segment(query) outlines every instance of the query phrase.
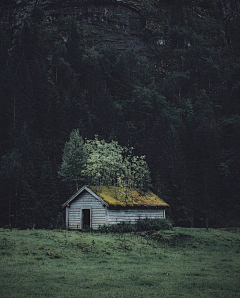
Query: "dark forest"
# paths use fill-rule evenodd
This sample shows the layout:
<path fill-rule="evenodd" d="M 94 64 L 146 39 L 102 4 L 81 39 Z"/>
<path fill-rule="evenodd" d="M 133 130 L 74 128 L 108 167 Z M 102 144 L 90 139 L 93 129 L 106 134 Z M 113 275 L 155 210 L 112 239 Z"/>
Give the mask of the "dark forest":
<path fill-rule="evenodd" d="M 75 190 L 75 185 L 61 180 L 58 173 L 62 158 L 64 145 L 73 129 L 78 129 L 83 138 L 90 140 L 96 135 L 108 142 L 115 140 L 122 146 L 134 147 L 137 155 L 145 155 L 151 172 L 152 190 L 171 206 L 167 216 L 177 225 L 205 227 L 219 227 L 239 224 L 240 202 L 240 9 L 238 1 L 205 0 L 159 1 L 43 1 L 1 1 L 0 8 L 1 29 L 0 34 L 0 117 L 1 121 L 0 140 L 0 225 L 24 228 L 54 228 L 63 225 L 62 205 Z"/>

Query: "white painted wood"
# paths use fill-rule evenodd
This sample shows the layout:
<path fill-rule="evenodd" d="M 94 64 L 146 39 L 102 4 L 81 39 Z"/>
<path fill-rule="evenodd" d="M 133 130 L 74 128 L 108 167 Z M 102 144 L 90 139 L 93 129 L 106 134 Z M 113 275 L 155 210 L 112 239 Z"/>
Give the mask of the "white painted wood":
<path fill-rule="evenodd" d="M 165 218 L 164 215 L 164 209 L 132 209 L 122 210 L 110 209 L 109 212 L 109 224 L 116 224 L 122 221 L 132 222 L 133 223 L 140 219 L 150 218 L 154 219 L 158 219 Z"/>
<path fill-rule="evenodd" d="M 100 197 L 92 191 L 92 190 L 85 186 L 84 186 L 79 190 L 72 196 L 63 204 L 62 205 L 63 208 L 69 205 L 71 205 L 69 204 L 78 197 L 84 192 L 86 192 L 99 201 L 104 205 L 109 206 L 107 202 L 106 202 Z"/>
<path fill-rule="evenodd" d="M 106 224 L 106 219 L 105 208 L 102 203 L 101 201 L 85 190 L 83 192 L 70 203 L 69 212 L 69 229 L 82 229 L 82 209 L 91 209 L 90 213 L 91 223 L 90 221 L 91 228 L 96 229 L 100 226 Z"/>
<path fill-rule="evenodd" d="M 104 201 L 100 200 L 87 189 L 83 189 L 66 207 L 66 227 L 69 229 L 82 229 L 82 209 L 90 209 L 90 225 L 92 229 L 98 229 L 100 226 L 119 223 L 123 221 L 129 222 L 133 223 L 140 219 L 149 218 L 158 219 L 165 218 L 165 208 L 154 208 L 124 209 L 109 209 L 107 205 L 104 204 Z"/>
<path fill-rule="evenodd" d="M 105 225 L 109 225 L 109 211 L 106 205 L 105 207 Z"/>
<path fill-rule="evenodd" d="M 66 210 L 66 227 L 68 230 L 69 226 L 69 208 L 67 205 Z"/>

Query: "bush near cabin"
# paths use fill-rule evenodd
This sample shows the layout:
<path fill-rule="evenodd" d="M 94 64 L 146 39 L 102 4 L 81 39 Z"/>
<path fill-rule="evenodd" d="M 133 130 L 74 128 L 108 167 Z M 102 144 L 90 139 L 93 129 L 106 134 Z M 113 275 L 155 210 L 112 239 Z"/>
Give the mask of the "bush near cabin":
<path fill-rule="evenodd" d="M 170 220 L 162 219 L 153 219 L 147 218 L 145 219 L 139 219 L 136 223 L 126 222 L 124 221 L 115 225 L 111 225 L 107 226 L 105 225 L 101 227 L 100 226 L 98 231 L 99 231 L 103 233 L 123 233 L 132 232 L 151 231 L 172 230 L 173 226 L 172 227 L 172 223 Z"/>

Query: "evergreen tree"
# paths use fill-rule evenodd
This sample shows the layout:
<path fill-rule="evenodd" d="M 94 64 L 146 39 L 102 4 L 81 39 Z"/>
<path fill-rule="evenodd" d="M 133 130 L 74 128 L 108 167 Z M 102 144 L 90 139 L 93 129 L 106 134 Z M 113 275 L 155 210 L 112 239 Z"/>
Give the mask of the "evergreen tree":
<path fill-rule="evenodd" d="M 84 142 L 84 141 L 81 135 L 80 137 L 79 131 L 80 130 L 76 129 L 71 132 L 70 136 L 69 141 L 66 142 L 63 151 L 62 162 L 60 166 L 59 175 L 64 180 L 71 181 L 75 181 L 76 185 L 76 186 L 77 191 L 79 186 L 79 182 L 81 179 L 82 175 L 82 171 L 85 163 Z"/>

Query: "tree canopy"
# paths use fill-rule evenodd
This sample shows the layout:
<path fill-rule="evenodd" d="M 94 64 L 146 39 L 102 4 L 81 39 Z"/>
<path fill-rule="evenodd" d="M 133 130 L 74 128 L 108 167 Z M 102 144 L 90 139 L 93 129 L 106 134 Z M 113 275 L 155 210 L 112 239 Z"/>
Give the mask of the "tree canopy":
<path fill-rule="evenodd" d="M 79 129 L 76 129 L 71 132 L 69 140 L 65 144 L 63 151 L 62 161 L 59 172 L 58 172 L 61 177 L 65 180 L 75 181 L 77 190 L 78 190 L 78 184 L 82 177 L 82 172 L 85 165 L 86 160 L 84 152 L 84 141 L 82 137 L 79 133 Z"/>
<path fill-rule="evenodd" d="M 61 166 L 60 168 L 59 175 L 65 180 L 71 180 L 76 182 L 77 190 L 78 188 L 78 182 L 81 181 L 93 186 L 110 186 L 121 187 L 127 189 L 133 189 L 148 190 L 151 185 L 150 171 L 144 156 L 135 156 L 133 153 L 133 148 L 129 148 L 121 146 L 115 141 L 107 142 L 104 140 L 99 140 L 98 135 L 92 140 L 88 140 L 84 143 L 83 139 L 79 134 L 79 130 L 77 129 L 71 132 L 69 141 L 67 141 L 64 147 Z"/>

